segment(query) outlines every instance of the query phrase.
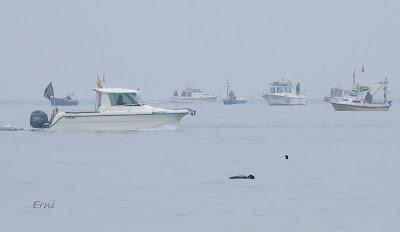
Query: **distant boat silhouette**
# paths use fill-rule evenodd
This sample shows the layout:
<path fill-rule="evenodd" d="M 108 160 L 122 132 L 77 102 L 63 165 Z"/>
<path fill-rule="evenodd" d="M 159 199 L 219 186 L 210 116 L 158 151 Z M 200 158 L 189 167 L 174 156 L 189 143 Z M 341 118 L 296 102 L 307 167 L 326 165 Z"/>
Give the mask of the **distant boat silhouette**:
<path fill-rule="evenodd" d="M 192 87 L 186 87 L 182 92 L 180 96 L 177 90 L 175 90 L 171 99 L 172 102 L 181 102 L 179 103 L 187 102 L 185 103 L 192 102 L 211 102 L 216 101 L 217 96 L 210 94 L 206 93 L 202 91 L 198 88 Z"/>
<path fill-rule="evenodd" d="M 44 93 L 44 97 L 48 99 L 50 102 L 52 106 L 65 106 L 78 105 L 79 103 L 79 101 L 77 100 L 73 100 L 70 95 L 65 96 L 67 97 L 61 98 L 56 98 L 54 95 L 54 91 L 53 86 L 51 81 L 48 86 L 45 89 Z"/>
<path fill-rule="evenodd" d="M 239 104 L 243 104 L 247 102 L 249 100 L 246 98 L 237 98 L 233 91 L 229 91 L 230 83 L 226 80 L 227 85 L 226 86 L 226 95 L 227 93 L 226 99 L 223 99 L 223 103 L 226 105 Z"/>

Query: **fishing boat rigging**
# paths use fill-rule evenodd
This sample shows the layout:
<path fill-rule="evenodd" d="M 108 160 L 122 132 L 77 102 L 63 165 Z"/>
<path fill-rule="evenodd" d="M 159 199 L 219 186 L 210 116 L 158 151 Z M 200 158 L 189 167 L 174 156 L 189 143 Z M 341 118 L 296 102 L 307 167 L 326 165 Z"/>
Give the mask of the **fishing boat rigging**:
<path fill-rule="evenodd" d="M 368 85 L 362 85 L 356 84 L 356 77 L 354 68 L 353 75 L 353 88 L 348 95 L 341 97 L 337 97 L 333 98 L 330 102 L 333 107 L 335 111 L 389 111 L 392 101 L 388 100 L 389 89 L 388 88 L 389 82 L 387 78 L 383 81 L 374 84 Z M 383 101 L 373 100 L 379 91 L 383 91 Z M 365 72 L 365 66 L 362 67 L 362 72 Z"/>

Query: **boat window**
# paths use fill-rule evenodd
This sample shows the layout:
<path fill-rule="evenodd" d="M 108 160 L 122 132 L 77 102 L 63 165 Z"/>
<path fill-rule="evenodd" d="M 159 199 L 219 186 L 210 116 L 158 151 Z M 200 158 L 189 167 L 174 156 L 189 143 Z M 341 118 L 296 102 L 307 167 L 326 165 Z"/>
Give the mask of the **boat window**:
<path fill-rule="evenodd" d="M 138 106 L 142 105 L 140 98 L 135 94 L 137 93 L 111 93 L 109 95 L 111 106 L 125 105 L 128 106 Z"/>
<path fill-rule="evenodd" d="M 181 95 L 183 97 L 191 97 L 192 96 L 192 92 L 184 90 Z"/>
<path fill-rule="evenodd" d="M 358 95 L 358 91 L 356 90 L 352 90 L 349 95 L 353 97 L 357 97 Z"/>
<path fill-rule="evenodd" d="M 276 89 L 273 87 L 270 88 L 270 93 L 274 94 L 275 92 L 276 94 Z"/>
<path fill-rule="evenodd" d="M 289 87 L 284 87 L 285 92 L 287 93 L 291 93 L 291 88 Z"/>
<path fill-rule="evenodd" d="M 283 87 L 277 87 L 277 93 L 283 93 Z"/>

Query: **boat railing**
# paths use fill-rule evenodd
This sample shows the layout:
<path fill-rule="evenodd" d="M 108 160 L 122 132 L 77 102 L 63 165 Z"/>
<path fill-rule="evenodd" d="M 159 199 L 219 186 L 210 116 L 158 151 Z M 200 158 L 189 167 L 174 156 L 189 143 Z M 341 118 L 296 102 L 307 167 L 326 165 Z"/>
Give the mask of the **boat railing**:
<path fill-rule="evenodd" d="M 185 110 L 189 111 L 189 113 L 193 116 L 195 116 L 197 111 L 193 109 L 189 108 L 176 108 L 173 110 Z"/>

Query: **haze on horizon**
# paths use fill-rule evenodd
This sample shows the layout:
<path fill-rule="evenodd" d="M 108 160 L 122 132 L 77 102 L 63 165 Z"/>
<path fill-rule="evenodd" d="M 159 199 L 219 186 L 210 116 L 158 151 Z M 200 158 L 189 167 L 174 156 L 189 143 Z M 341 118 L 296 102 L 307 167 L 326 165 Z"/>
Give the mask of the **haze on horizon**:
<path fill-rule="evenodd" d="M 280 0 L 264 1 L 223 0 L 217 1 L 206 0 L 196 1 L 173 0 L 119 1 L 53 1 L 49 0 L 21 1 L 4 1 L 0 10 L 0 26 L 2 30 L 0 42 L 1 81 L 3 89 L 0 93 L 0 99 L 43 99 L 43 90 L 50 80 L 54 83 L 56 96 L 62 97 L 77 88 L 76 95 L 81 99 L 92 99 L 97 73 L 106 73 L 108 87 L 140 88 L 145 99 L 160 99 L 170 97 L 175 89 L 180 90 L 190 83 L 195 83 L 197 87 L 220 96 L 224 94 L 225 79 L 229 79 L 237 95 L 251 95 L 258 94 L 267 89 L 269 82 L 284 79 L 301 82 L 309 97 L 320 98 L 329 93 L 329 88 L 339 84 L 346 88 L 351 86 L 353 69 L 357 67 L 357 78 L 360 83 L 370 83 L 389 78 L 391 90 L 400 92 L 399 68 L 400 14 L 400 1 L 284 1 Z M 366 70 L 365 74 L 358 72 L 364 63 Z"/>

